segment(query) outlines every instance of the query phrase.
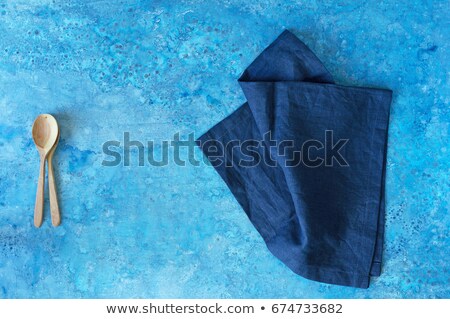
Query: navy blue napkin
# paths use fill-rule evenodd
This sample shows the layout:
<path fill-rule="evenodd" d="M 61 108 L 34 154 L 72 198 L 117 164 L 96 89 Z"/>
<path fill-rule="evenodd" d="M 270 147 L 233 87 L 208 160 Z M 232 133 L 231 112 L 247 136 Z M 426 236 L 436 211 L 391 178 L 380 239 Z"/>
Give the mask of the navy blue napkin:
<path fill-rule="evenodd" d="M 387 136 L 392 91 L 390 90 L 344 86 L 335 84 L 331 75 L 313 53 L 292 32 L 284 31 L 244 72 L 239 80 L 247 102 L 199 138 L 197 143 L 234 195 L 265 242 L 270 251 L 293 271 L 306 278 L 326 283 L 364 288 L 368 288 L 370 276 L 380 276 L 385 218 L 384 194 Z"/>

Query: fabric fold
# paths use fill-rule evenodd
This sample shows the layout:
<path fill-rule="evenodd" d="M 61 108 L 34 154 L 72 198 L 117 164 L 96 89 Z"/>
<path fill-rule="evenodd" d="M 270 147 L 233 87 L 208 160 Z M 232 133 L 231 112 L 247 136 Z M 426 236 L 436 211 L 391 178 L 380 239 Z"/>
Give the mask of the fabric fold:
<path fill-rule="evenodd" d="M 364 288 L 368 288 L 370 276 L 380 276 L 384 229 L 384 188 L 389 112 L 392 94 L 391 90 L 342 86 L 335 84 L 331 75 L 316 56 L 291 32 L 285 31 L 265 49 L 243 73 L 239 80 L 247 102 L 199 138 L 197 143 L 229 188 L 265 242 L 270 251 L 294 272 L 306 278 L 326 283 Z"/>

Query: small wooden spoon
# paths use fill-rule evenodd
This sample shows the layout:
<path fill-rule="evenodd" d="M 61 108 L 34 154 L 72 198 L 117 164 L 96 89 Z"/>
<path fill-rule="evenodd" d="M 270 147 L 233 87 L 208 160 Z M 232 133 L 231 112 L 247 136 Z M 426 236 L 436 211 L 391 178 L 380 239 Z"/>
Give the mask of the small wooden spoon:
<path fill-rule="evenodd" d="M 52 224 L 56 227 L 56 226 L 60 225 L 61 220 L 56 189 L 54 176 L 53 169 L 53 156 L 58 144 L 60 135 L 58 130 L 57 140 L 48 154 L 47 160 L 48 166 L 48 175 L 49 195 L 51 215 Z"/>
<path fill-rule="evenodd" d="M 58 139 L 59 131 L 58 125 L 54 117 L 48 114 L 40 114 L 33 123 L 32 131 L 32 135 L 40 156 L 40 169 L 36 199 L 34 217 L 34 225 L 39 228 L 42 225 L 43 217 L 44 191 L 45 165 L 46 158 Z"/>

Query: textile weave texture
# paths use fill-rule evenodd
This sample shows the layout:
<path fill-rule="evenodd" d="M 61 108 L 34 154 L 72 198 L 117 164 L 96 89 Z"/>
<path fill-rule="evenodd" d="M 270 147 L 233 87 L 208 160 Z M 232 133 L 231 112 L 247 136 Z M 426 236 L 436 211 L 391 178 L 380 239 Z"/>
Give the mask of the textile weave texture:
<path fill-rule="evenodd" d="M 387 135 L 392 91 L 383 89 L 342 86 L 335 83 L 332 76 L 306 45 L 290 32 L 286 30 L 245 70 L 239 80 L 247 102 L 199 138 L 197 142 L 214 167 L 226 183 L 263 239 L 271 252 L 296 273 L 306 278 L 327 283 L 364 288 L 368 288 L 370 276 L 380 276 L 381 268 L 385 216 L 384 193 Z"/>

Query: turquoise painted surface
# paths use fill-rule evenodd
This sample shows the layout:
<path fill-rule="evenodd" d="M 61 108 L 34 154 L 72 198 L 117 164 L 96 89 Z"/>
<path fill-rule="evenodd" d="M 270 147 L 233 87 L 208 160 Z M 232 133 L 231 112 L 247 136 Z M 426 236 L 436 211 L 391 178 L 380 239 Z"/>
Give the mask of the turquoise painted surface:
<path fill-rule="evenodd" d="M 90 297 L 199 298 L 367 298 L 450 298 L 449 239 L 450 218 L 449 103 L 449 1 L 302 1 L 280 0 L 248 1 L 78 1 L 36 0 L 0 1 L 0 220 L 0 298 Z M 383 274 L 366 290 L 320 284 L 298 277 L 272 256 L 218 175 L 207 165 L 182 167 L 171 164 L 166 167 L 138 166 L 136 155 L 130 167 L 103 167 L 102 144 L 109 140 L 121 140 L 124 132 L 141 141 L 170 138 L 175 132 L 201 134 L 239 106 L 245 99 L 235 80 L 244 69 L 285 28 L 289 28 L 312 49 L 341 84 L 386 87 L 394 91 L 391 120 L 387 172 L 387 222 Z M 60 228 L 51 228 L 47 201 L 45 220 L 42 229 L 34 229 L 32 222 L 39 157 L 30 136 L 31 123 L 39 113 L 53 113 L 60 123 L 61 141 L 55 157 L 63 222 Z"/>

